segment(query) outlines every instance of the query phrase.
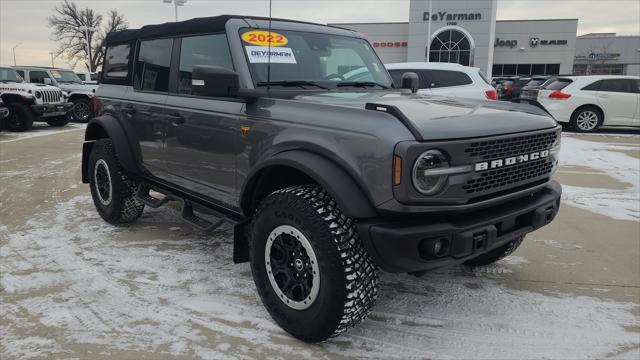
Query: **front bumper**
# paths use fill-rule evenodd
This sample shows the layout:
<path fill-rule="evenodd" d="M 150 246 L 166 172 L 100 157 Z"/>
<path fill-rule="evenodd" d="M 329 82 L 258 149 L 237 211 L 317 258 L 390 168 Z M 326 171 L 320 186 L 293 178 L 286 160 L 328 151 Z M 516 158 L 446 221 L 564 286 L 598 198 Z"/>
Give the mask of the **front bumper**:
<path fill-rule="evenodd" d="M 39 116 L 44 117 L 60 116 L 64 115 L 68 112 L 73 108 L 73 103 L 68 102 L 60 104 L 40 104 L 32 105 L 31 108 L 34 113 Z"/>
<path fill-rule="evenodd" d="M 561 186 L 556 181 L 552 181 L 540 191 L 523 198 L 518 199 L 489 208 L 474 212 L 456 215 L 434 216 L 411 220 L 383 219 L 376 219 L 360 222 L 357 227 L 369 253 L 384 271 L 397 273 L 422 271 L 461 263 L 497 248 L 520 236 L 524 235 L 550 223 L 555 217 L 560 206 Z M 434 240 L 441 240 L 447 243 L 446 252 L 437 257 L 431 255 L 420 249 Z"/>

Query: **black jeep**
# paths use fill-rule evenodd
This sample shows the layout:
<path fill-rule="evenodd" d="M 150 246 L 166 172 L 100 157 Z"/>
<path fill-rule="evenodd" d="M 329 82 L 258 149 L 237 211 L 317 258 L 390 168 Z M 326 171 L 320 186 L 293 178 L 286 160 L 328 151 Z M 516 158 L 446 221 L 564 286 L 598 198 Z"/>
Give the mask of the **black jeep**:
<path fill-rule="evenodd" d="M 402 89 L 394 89 L 392 80 L 370 45 L 360 34 L 346 29 L 286 20 L 236 16 L 217 16 L 122 31 L 109 36 L 99 91 L 98 116 L 88 123 L 83 150 L 83 181 L 89 184 L 98 213 L 113 225 L 136 220 L 146 206 L 157 207 L 171 200 L 182 202 L 182 219 L 206 232 L 226 221 L 234 223 L 234 262 L 250 261 L 258 293 L 274 320 L 293 336 L 308 342 L 322 341 L 362 322 L 377 298 L 378 271 L 420 273 L 430 269 L 463 263 L 473 266 L 490 264 L 513 252 L 528 233 L 551 222 L 558 211 L 561 187 L 551 178 L 558 164 L 560 129 L 552 118 L 534 107 L 497 103 L 416 96 L 417 75 L 405 73 Z"/>

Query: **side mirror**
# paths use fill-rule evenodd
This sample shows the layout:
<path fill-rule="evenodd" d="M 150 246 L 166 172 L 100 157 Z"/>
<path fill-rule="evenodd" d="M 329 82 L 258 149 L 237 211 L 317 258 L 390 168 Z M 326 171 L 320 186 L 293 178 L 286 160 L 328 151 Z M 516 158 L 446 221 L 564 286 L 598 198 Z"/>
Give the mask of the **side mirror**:
<path fill-rule="evenodd" d="M 212 66 L 198 65 L 193 67 L 192 78 L 192 91 L 194 95 L 206 97 L 235 97 L 239 86 L 239 77 L 237 73 L 229 69 L 217 66 Z"/>
<path fill-rule="evenodd" d="M 406 72 L 402 74 L 401 83 L 401 88 L 404 89 L 410 89 L 412 93 L 416 93 L 418 91 L 419 85 L 419 78 L 417 74 L 413 72 Z"/>
<path fill-rule="evenodd" d="M 52 85 L 52 80 L 49 78 L 44 78 L 43 80 L 44 84 L 48 85 Z"/>

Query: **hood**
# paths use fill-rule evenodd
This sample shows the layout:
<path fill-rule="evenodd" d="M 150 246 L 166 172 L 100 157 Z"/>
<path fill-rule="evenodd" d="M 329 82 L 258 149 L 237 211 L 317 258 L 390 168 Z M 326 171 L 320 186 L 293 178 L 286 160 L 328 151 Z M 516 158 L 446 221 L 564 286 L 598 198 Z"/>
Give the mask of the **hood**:
<path fill-rule="evenodd" d="M 55 90 L 60 91 L 57 87 L 52 86 L 43 84 L 31 83 L 23 82 L 19 83 L 13 82 L 0 82 L 0 90 L 12 91 L 16 91 L 31 92 L 39 90 Z"/>
<path fill-rule="evenodd" d="M 311 95 L 298 95 L 293 99 L 298 101 L 320 103 L 330 105 L 354 107 L 374 111 L 381 111 L 386 112 L 395 117 L 407 127 L 418 140 L 438 140 L 472 138 L 531 131 L 555 127 L 557 122 L 541 109 L 531 105 L 497 101 L 485 101 L 407 94 L 397 90 L 393 91 L 360 91 L 315 93 Z"/>
<path fill-rule="evenodd" d="M 95 93 L 98 87 L 98 85 L 87 84 L 67 83 L 58 83 L 59 87 L 65 91 L 69 93 L 74 92 L 88 92 Z"/>

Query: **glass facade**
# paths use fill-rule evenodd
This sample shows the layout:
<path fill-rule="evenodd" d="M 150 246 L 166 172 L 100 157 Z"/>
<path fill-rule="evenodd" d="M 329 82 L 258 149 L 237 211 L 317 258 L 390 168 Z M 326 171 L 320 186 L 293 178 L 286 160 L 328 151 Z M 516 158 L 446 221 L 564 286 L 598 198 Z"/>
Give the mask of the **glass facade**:
<path fill-rule="evenodd" d="M 560 71 L 560 64 L 494 64 L 492 68 L 492 76 L 496 77 L 500 76 L 545 75 L 558 75 Z"/>

